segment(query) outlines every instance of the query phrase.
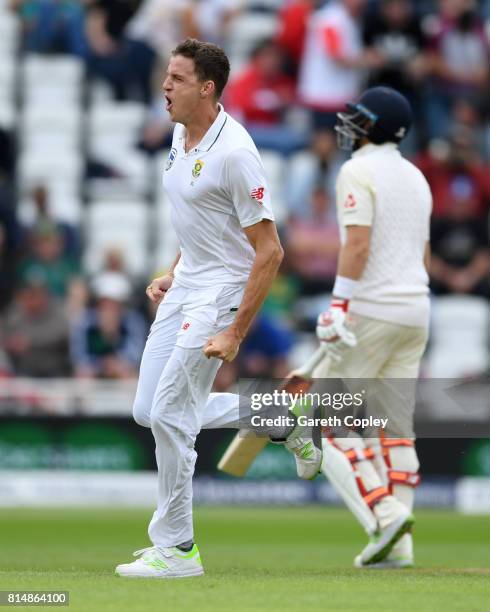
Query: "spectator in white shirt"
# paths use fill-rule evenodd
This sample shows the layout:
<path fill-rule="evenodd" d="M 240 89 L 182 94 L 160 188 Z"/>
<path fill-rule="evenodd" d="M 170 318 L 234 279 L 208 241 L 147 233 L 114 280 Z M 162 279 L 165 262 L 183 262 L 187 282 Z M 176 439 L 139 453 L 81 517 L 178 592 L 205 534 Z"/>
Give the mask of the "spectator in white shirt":
<path fill-rule="evenodd" d="M 300 69 L 299 86 L 299 96 L 304 105 L 312 110 L 313 127 L 334 127 L 336 119 L 336 113 L 344 108 L 347 102 L 358 97 L 363 83 L 363 70 L 380 66 L 384 61 L 383 56 L 376 50 L 363 48 L 359 19 L 362 15 L 366 4 L 366 0 L 335 0 L 311 15 L 308 24 L 304 51 Z"/>

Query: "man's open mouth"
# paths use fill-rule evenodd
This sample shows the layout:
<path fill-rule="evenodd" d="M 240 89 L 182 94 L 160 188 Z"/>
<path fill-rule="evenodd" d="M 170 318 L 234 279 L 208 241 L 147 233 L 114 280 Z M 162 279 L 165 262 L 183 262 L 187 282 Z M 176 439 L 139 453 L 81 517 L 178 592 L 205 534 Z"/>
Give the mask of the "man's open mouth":
<path fill-rule="evenodd" d="M 166 104 L 166 110 L 169 111 L 171 110 L 173 104 L 171 99 L 167 96 L 165 96 Z"/>

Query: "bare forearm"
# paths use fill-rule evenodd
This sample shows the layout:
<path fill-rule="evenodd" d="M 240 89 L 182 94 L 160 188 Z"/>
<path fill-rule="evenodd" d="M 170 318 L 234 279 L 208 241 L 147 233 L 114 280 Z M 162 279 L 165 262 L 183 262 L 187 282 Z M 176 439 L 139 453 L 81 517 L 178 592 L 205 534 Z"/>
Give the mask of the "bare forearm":
<path fill-rule="evenodd" d="M 430 260 L 430 275 L 433 279 L 441 282 L 445 282 L 449 276 L 454 272 L 453 268 L 444 262 L 441 258 L 436 255 L 432 254 Z"/>
<path fill-rule="evenodd" d="M 105 13 L 98 9 L 94 8 L 88 12 L 88 13 L 85 25 L 86 34 L 89 45 L 93 51 L 100 55 L 108 55 L 114 52 L 117 48 L 117 41 L 108 33 L 106 17 Z"/>
<path fill-rule="evenodd" d="M 194 9 L 191 7 L 187 7 L 189 8 L 183 10 L 181 14 L 182 34 L 182 38 L 200 38 L 200 32 L 194 13 Z"/>
<path fill-rule="evenodd" d="M 85 22 L 86 34 L 90 43 L 96 40 L 100 37 L 104 37 L 108 36 L 105 28 L 106 24 L 105 16 L 101 11 L 96 9 L 92 9 L 88 14 Z"/>
<path fill-rule="evenodd" d="M 8 4 L 8 8 L 13 11 L 17 11 L 21 8 L 23 0 L 9 0 Z"/>
<path fill-rule="evenodd" d="M 246 285 L 244 295 L 235 320 L 230 329 L 234 331 L 241 340 L 245 337 L 252 322 L 264 301 L 277 272 L 283 257 L 283 253 L 281 248 L 278 246 L 273 249 L 257 253 L 248 281 Z"/>
<path fill-rule="evenodd" d="M 181 255 L 180 251 L 179 251 L 176 256 L 168 271 L 168 274 L 174 274 L 174 271 L 177 265 L 180 260 Z"/>
<path fill-rule="evenodd" d="M 356 69 L 373 69 L 381 67 L 384 63 L 384 57 L 375 49 L 369 48 L 364 50 L 362 54 L 354 56 L 339 56 L 334 59 L 341 66 L 345 68 Z"/>
<path fill-rule="evenodd" d="M 307 256 L 312 255 L 325 256 L 336 255 L 339 251 L 339 241 L 334 239 L 316 242 L 305 236 L 294 236 L 288 240 L 288 248 L 294 255 L 301 256 L 305 255 Z"/>
<path fill-rule="evenodd" d="M 340 249 L 337 271 L 337 275 L 355 280 L 357 280 L 361 277 L 368 259 L 369 251 L 348 243 Z"/>
<path fill-rule="evenodd" d="M 481 252 L 475 256 L 471 263 L 467 266 L 465 271 L 476 281 L 474 282 L 479 282 L 483 278 L 490 273 L 490 253 L 486 252 Z"/>
<path fill-rule="evenodd" d="M 370 226 L 361 226 L 354 225 L 346 227 L 346 241 L 342 246 L 339 255 L 337 269 L 337 275 L 333 291 L 333 297 L 349 301 L 355 293 L 358 280 L 361 278 L 369 256 L 371 230 Z"/>

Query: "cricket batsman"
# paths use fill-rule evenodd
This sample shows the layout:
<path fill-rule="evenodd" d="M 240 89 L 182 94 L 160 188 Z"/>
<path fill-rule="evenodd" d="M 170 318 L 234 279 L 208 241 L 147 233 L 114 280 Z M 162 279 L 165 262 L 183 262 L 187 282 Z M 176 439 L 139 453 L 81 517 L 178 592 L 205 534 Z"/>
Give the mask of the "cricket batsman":
<path fill-rule="evenodd" d="M 376 87 L 366 91 L 357 102 L 347 105 L 347 111 L 339 114 L 336 129 L 339 146 L 352 152 L 352 157 L 342 166 L 337 183 L 337 207 L 342 243 L 330 308 L 318 317 L 316 332 L 319 339 L 328 349 L 328 356 L 315 372 L 315 376 L 348 379 L 383 379 L 396 389 L 394 394 L 379 395 L 375 415 L 389 419 L 386 428 L 377 435 L 323 438 L 322 470 L 366 531 L 371 541 L 355 560 L 355 567 L 412 567 L 414 560 L 411 532 L 414 489 L 419 483 L 419 464 L 414 446 L 413 416 L 414 403 L 411 391 L 396 393 L 397 379 L 409 379 L 415 384 L 428 336 L 429 310 L 428 284 L 429 228 L 432 200 L 429 186 L 421 172 L 401 155 L 397 146 L 407 133 L 412 121 L 411 109 L 406 99 L 394 89 Z"/>
<path fill-rule="evenodd" d="M 209 394 L 221 362 L 233 360 L 272 283 L 283 256 L 271 209 L 270 196 L 259 154 L 250 136 L 241 125 L 225 112 L 219 100 L 228 79 L 230 68 L 226 54 L 214 44 L 188 39 L 176 47 L 172 54 L 163 86 L 167 109 L 175 126 L 171 151 L 163 171 L 163 181 L 171 206 L 171 220 L 179 242 L 180 250 L 169 272 L 153 280 L 147 289 L 148 298 L 159 305 L 143 354 L 133 412 L 137 423 L 152 430 L 155 440 L 158 471 L 158 504 L 148 529 L 152 546 L 135 552 L 136 561 L 117 566 L 116 572 L 119 576 L 169 578 L 202 575 L 203 571 L 199 550 L 194 542 L 192 511 L 192 478 L 196 459 L 195 440 L 201 428 L 239 427 L 239 398 L 233 394 Z M 316 454 L 304 469 L 307 476 L 318 470 Z M 292 439 L 287 447 L 301 453 L 301 442 Z"/>

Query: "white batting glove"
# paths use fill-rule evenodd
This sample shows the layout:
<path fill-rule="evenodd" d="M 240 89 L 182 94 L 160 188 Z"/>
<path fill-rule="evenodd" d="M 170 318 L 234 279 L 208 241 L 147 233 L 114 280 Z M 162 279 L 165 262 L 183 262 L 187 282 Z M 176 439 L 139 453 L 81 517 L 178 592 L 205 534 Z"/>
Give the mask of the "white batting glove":
<path fill-rule="evenodd" d="M 320 314 L 317 320 L 316 334 L 318 338 L 326 347 L 330 356 L 338 362 L 341 358 L 341 350 L 346 347 L 352 347 L 356 346 L 357 342 L 355 334 L 346 327 L 346 320 L 349 300 L 333 298 L 329 310 Z"/>

